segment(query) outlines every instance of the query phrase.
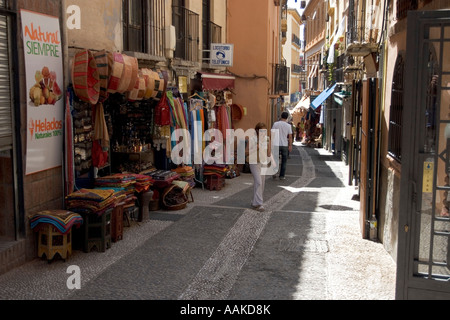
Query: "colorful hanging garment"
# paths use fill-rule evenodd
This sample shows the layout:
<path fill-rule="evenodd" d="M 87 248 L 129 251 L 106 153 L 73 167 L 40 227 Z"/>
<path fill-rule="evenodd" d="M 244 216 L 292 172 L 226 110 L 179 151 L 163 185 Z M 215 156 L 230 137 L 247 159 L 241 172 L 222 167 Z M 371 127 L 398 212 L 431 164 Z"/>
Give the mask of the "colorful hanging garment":
<path fill-rule="evenodd" d="M 66 93 L 65 123 L 65 178 L 65 196 L 73 192 L 75 183 L 74 162 L 73 127 L 73 121 L 71 111 L 71 104 L 73 97 L 73 91 L 68 90 Z"/>

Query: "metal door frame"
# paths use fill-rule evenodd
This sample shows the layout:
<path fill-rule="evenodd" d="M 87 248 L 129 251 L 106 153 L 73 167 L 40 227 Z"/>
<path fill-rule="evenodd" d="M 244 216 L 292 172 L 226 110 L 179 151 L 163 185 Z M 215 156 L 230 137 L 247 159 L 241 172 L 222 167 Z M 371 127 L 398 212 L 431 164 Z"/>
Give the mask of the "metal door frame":
<path fill-rule="evenodd" d="M 349 160 L 349 185 L 359 186 L 360 182 L 360 155 L 361 149 L 360 144 L 361 144 L 360 140 L 361 132 L 360 134 L 361 126 L 361 102 L 362 84 L 362 80 L 353 80 L 352 87 L 352 127 L 351 150 L 351 160 Z"/>
<path fill-rule="evenodd" d="M 369 238 L 368 229 L 368 221 L 375 213 L 375 209 L 377 178 L 377 160 L 375 157 L 377 149 L 377 137 L 378 91 L 378 82 L 376 78 L 370 78 L 363 81 L 362 89 L 361 120 L 361 130 L 360 134 L 361 140 L 360 144 L 361 148 L 360 155 L 361 160 L 360 167 L 360 223 L 362 235 L 364 239 Z"/>
<path fill-rule="evenodd" d="M 426 156 L 434 158 L 433 183 L 430 220 L 434 223 L 436 219 L 435 214 L 436 181 L 439 152 L 431 153 L 426 153 L 424 149 L 424 133 L 426 98 L 426 85 L 424 78 L 428 60 L 424 55 L 424 50 L 426 42 L 425 31 L 430 26 L 441 27 L 442 37 L 444 26 L 450 29 L 450 10 L 442 10 L 438 11 L 409 11 L 407 23 L 407 43 L 405 71 L 405 88 L 403 116 L 402 149 L 402 166 L 399 214 L 399 232 L 398 245 L 396 299 L 450 299 L 450 279 L 441 279 L 429 272 L 428 274 L 418 272 L 420 265 L 429 265 L 429 271 L 435 263 L 432 258 L 434 238 L 437 234 L 430 231 L 429 259 L 426 263 L 419 261 L 419 246 L 422 211 L 422 195 L 423 166 Z M 437 85 L 438 108 L 436 115 L 440 115 L 440 106 L 441 86 Z M 436 138 L 433 142 L 439 142 L 439 128 L 438 126 Z M 444 53 L 441 45 L 440 60 L 441 62 Z M 442 64 L 440 62 L 439 75 L 442 75 Z M 440 124 L 441 119 L 437 118 L 436 123 Z M 446 251 L 450 248 L 450 243 Z"/>
<path fill-rule="evenodd" d="M 20 92 L 19 69 L 18 37 L 18 33 L 17 3 L 13 2 L 9 5 L 10 1 L 6 1 L 6 8 L 0 8 L 0 14 L 8 18 L 9 38 L 10 76 L 12 106 L 13 136 L 13 144 L 11 152 L 13 169 L 12 176 L 13 180 L 14 212 L 15 236 L 16 241 L 26 236 L 26 224 L 24 198 L 24 177 L 22 147 L 22 141 L 20 132 L 21 124 Z"/>

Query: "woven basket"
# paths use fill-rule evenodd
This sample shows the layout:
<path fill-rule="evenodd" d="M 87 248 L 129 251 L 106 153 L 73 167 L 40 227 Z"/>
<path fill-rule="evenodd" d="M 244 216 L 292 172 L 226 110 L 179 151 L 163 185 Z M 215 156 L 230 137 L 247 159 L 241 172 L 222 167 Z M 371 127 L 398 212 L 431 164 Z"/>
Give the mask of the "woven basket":
<path fill-rule="evenodd" d="M 160 79 L 157 73 L 149 69 L 145 68 L 142 69 L 141 70 L 143 77 L 144 75 L 146 85 L 146 89 L 143 100 L 144 99 L 149 99 L 153 97 L 155 85 L 155 80 L 156 78 Z"/>
<path fill-rule="evenodd" d="M 72 69 L 72 81 L 75 94 L 83 101 L 91 104 L 95 104 L 98 102 L 100 93 L 100 81 L 99 74 L 97 70 L 96 62 L 92 53 L 88 50 L 84 50 L 75 54 Z"/>
<path fill-rule="evenodd" d="M 146 89 L 146 82 L 145 77 L 141 74 L 143 73 L 139 73 L 138 77 L 139 81 L 138 92 L 138 100 L 143 100 L 145 95 Z"/>
<path fill-rule="evenodd" d="M 133 81 L 132 77 L 134 73 L 133 68 L 134 63 L 133 58 L 128 56 L 124 54 L 122 54 L 123 61 L 124 63 L 124 67 L 122 75 L 120 79 L 119 85 L 117 91 L 117 92 L 122 93 L 129 91 L 130 86 L 134 87 L 135 82 L 135 78 L 133 83 L 132 81 Z"/>
<path fill-rule="evenodd" d="M 142 100 L 145 94 L 146 90 L 146 84 L 145 79 L 141 72 L 139 72 L 137 79 L 136 79 L 134 88 L 129 92 L 128 96 L 128 100 L 135 101 L 137 101 Z"/>
<path fill-rule="evenodd" d="M 111 72 L 108 85 L 108 92 L 110 93 L 114 93 L 118 92 L 119 86 L 123 75 L 125 71 L 125 63 L 122 54 L 118 53 L 113 53 L 107 54 L 109 55 L 109 59 L 112 61 Z"/>
<path fill-rule="evenodd" d="M 179 210 L 185 208 L 187 204 L 189 201 L 187 196 L 185 192 L 179 187 L 175 185 L 171 185 L 165 189 L 162 195 L 162 199 L 164 208 L 168 210 Z"/>
<path fill-rule="evenodd" d="M 155 79 L 154 92 L 152 97 L 156 100 L 160 100 L 163 95 L 165 92 L 166 85 L 162 71 L 158 70 L 156 72 L 157 76 L 158 75 Z"/>
<path fill-rule="evenodd" d="M 94 57 L 96 61 L 98 71 L 100 80 L 100 91 L 99 102 L 103 102 L 107 99 L 109 95 L 108 90 L 108 85 L 111 72 L 112 61 L 112 57 L 105 50 L 99 51 L 101 52 L 94 53 Z"/>
<path fill-rule="evenodd" d="M 132 71 L 129 85 L 127 91 L 132 91 L 135 86 L 136 81 L 138 78 L 139 71 L 137 58 L 128 56 L 125 58 L 129 60 L 132 67 Z"/>

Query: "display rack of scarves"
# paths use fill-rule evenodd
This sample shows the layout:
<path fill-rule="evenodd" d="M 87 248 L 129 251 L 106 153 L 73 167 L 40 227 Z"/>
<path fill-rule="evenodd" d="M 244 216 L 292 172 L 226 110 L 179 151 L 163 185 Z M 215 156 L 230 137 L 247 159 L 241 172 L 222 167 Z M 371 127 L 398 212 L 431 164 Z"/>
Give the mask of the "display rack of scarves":
<path fill-rule="evenodd" d="M 183 141 L 187 141 L 189 138 L 186 133 L 186 130 L 189 131 L 189 117 L 186 104 L 181 97 L 177 90 L 172 91 L 168 90 L 166 94 L 169 102 L 170 107 L 171 119 L 171 137 L 175 131 L 175 140 L 171 140 L 171 149 L 174 148 L 180 139 L 180 136 L 183 136 Z M 176 131 L 176 129 L 185 129 L 181 130 Z"/>
<path fill-rule="evenodd" d="M 226 135 L 227 129 L 233 129 L 232 125 L 231 114 L 231 108 L 225 105 L 215 106 L 216 120 L 216 129 L 220 130 L 222 134 L 223 138 L 223 151 L 224 157 L 225 157 L 227 153 L 226 146 Z M 224 162 L 227 163 L 229 159 L 224 159 Z"/>
<path fill-rule="evenodd" d="M 189 99 L 189 130 L 191 137 L 191 153 L 192 157 L 193 157 L 201 152 L 202 155 L 205 148 L 205 141 L 203 141 L 203 133 L 207 130 L 208 126 L 207 122 L 204 120 L 207 120 L 207 115 L 205 118 L 206 110 L 203 104 L 203 100 L 199 99 Z"/>

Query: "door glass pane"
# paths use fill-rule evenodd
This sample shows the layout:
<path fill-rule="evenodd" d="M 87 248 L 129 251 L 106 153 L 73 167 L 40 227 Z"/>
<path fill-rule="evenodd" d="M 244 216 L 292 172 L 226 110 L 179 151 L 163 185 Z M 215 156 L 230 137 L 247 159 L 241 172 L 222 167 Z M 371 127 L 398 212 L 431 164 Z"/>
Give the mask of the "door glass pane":
<path fill-rule="evenodd" d="M 450 72 L 450 62 L 448 58 L 446 60 L 444 56 L 444 58 L 442 62 L 443 63 L 442 72 Z M 450 41 L 446 41 L 448 42 L 443 42 L 443 50 L 444 54 L 450 52 Z"/>
<path fill-rule="evenodd" d="M 429 30 L 429 35 L 428 39 L 432 40 L 436 40 L 441 38 L 441 27 L 430 27 Z"/>
<path fill-rule="evenodd" d="M 442 77 L 442 79 L 441 86 L 445 88 L 449 88 L 450 90 L 450 74 L 444 74 Z M 445 93 L 450 94 L 448 91 Z"/>
<path fill-rule="evenodd" d="M 434 236 L 433 243 L 433 262 L 438 263 L 446 263 L 447 255 L 447 242 L 448 238 L 446 236 L 442 236 L 436 235 L 438 236 Z"/>
<path fill-rule="evenodd" d="M 446 26 L 445 28 L 444 26 L 444 38 L 448 40 L 449 38 L 450 40 L 450 26 Z"/>
<path fill-rule="evenodd" d="M 420 215 L 416 222 L 420 225 L 416 250 L 416 273 L 434 279 L 448 279 L 450 275 L 449 265 L 450 261 L 449 249 L 450 229 L 449 209 L 450 203 L 450 90 L 445 88 L 450 81 L 450 73 L 445 74 L 450 68 L 450 42 L 445 42 L 442 37 L 448 31 L 442 26 L 432 26 L 425 33 L 431 41 L 424 41 L 423 55 L 426 60 L 423 65 L 422 99 L 424 107 L 424 115 L 422 128 L 424 128 L 421 163 L 422 177 L 422 185 L 420 189 Z"/>
<path fill-rule="evenodd" d="M 439 45 L 433 42 L 429 45 L 428 58 L 427 69 L 425 73 L 426 79 L 425 85 L 427 86 L 425 100 L 426 105 L 425 114 L 425 138 L 424 153 L 435 153 L 436 123 L 437 95 L 439 72 L 439 64 L 437 54 L 439 50 Z"/>

